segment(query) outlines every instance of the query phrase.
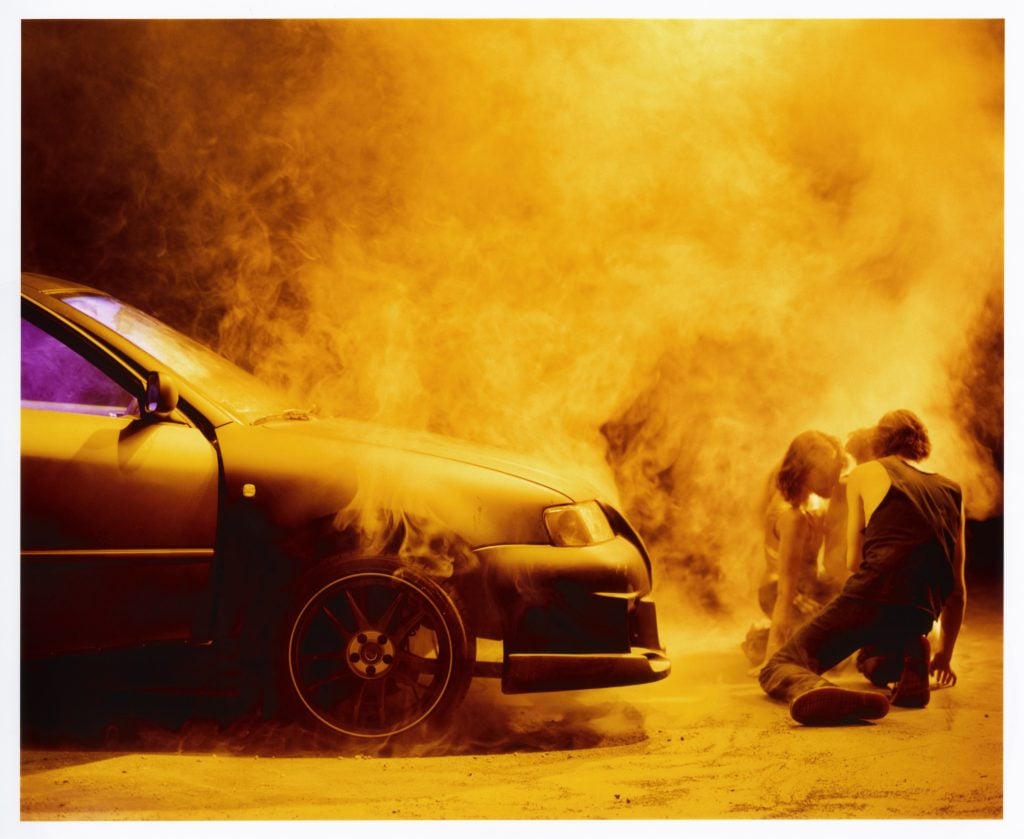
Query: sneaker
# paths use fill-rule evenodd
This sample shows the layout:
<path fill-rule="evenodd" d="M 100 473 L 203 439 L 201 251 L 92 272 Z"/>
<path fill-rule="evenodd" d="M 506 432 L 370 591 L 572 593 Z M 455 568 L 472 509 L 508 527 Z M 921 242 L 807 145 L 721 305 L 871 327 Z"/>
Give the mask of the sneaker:
<path fill-rule="evenodd" d="M 930 645 L 926 637 L 922 635 L 912 641 L 908 651 L 904 656 L 903 671 L 892 695 L 891 702 L 895 706 L 910 708 L 925 708 L 930 699 L 929 673 Z"/>
<path fill-rule="evenodd" d="M 831 686 L 812 689 L 794 698 L 790 705 L 790 714 L 795 721 L 808 726 L 832 726 L 853 724 L 865 720 L 881 719 L 889 712 L 889 702 L 883 694 L 869 691 L 850 690 Z"/>

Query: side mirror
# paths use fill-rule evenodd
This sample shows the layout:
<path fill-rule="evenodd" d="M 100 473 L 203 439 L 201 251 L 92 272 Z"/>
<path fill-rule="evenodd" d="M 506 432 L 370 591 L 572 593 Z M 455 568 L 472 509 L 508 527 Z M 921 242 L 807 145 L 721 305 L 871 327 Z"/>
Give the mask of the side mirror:
<path fill-rule="evenodd" d="M 143 416 L 160 416 L 167 415 L 177 407 L 178 401 L 178 389 L 171 375 L 166 372 L 154 371 L 148 374 L 145 399 L 143 410 Z"/>

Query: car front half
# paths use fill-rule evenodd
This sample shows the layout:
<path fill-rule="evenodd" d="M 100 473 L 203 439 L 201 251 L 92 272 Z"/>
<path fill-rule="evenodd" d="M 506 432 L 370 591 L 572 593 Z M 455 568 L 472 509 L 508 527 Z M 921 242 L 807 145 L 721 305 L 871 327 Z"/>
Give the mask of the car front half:
<path fill-rule="evenodd" d="M 650 559 L 639 536 L 616 509 L 586 484 L 505 452 L 424 433 L 403 431 L 342 418 L 322 419 L 290 407 L 287 399 L 217 355 L 139 310 L 92 288 L 26 274 L 22 287 L 22 581 L 23 657 L 33 659 L 174 648 L 219 662 L 210 672 L 236 675 L 238 694 L 278 714 L 295 713 L 325 729 L 356 737 L 384 737 L 433 723 L 446 725 L 474 676 L 500 678 L 503 692 L 558 691 L 645 683 L 666 677 L 670 666 L 658 637 Z"/>

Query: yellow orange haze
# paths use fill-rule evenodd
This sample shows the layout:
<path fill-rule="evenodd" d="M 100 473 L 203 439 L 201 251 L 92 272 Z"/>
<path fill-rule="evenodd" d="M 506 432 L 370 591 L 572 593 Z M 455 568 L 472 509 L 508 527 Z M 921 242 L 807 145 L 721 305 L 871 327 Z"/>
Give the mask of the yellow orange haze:
<path fill-rule="evenodd" d="M 147 21 L 125 29 L 148 57 L 136 102 L 159 90 L 160 108 L 120 105 L 133 115 L 133 143 L 155 155 L 136 183 L 138 205 L 166 198 L 165 293 L 187 295 L 189 276 L 218 276 L 201 288 L 205 305 L 222 309 L 216 336 L 220 350 L 291 387 L 321 410 L 460 436 L 531 453 L 585 474 L 621 503 L 651 545 L 662 580 L 711 610 L 745 599 L 760 568 L 757 504 L 768 472 L 797 432 L 816 427 L 842 437 L 898 406 L 919 412 L 932 433 L 935 453 L 927 465 L 964 483 L 972 516 L 1001 512 L 1001 476 L 978 431 L 1001 427 L 1003 279 L 1003 30 L 990 21 L 359 20 L 268 23 Z"/>

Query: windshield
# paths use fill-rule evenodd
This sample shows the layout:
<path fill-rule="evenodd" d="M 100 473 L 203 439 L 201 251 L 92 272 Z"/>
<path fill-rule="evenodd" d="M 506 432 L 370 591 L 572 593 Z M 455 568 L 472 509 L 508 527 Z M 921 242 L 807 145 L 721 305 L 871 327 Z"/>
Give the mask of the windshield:
<path fill-rule="evenodd" d="M 104 294 L 83 293 L 60 295 L 62 301 L 106 326 L 165 364 L 168 369 L 212 401 L 219 403 L 227 410 L 246 422 L 253 422 L 261 418 L 288 412 L 288 401 L 285 396 L 201 344 L 137 309 Z"/>

